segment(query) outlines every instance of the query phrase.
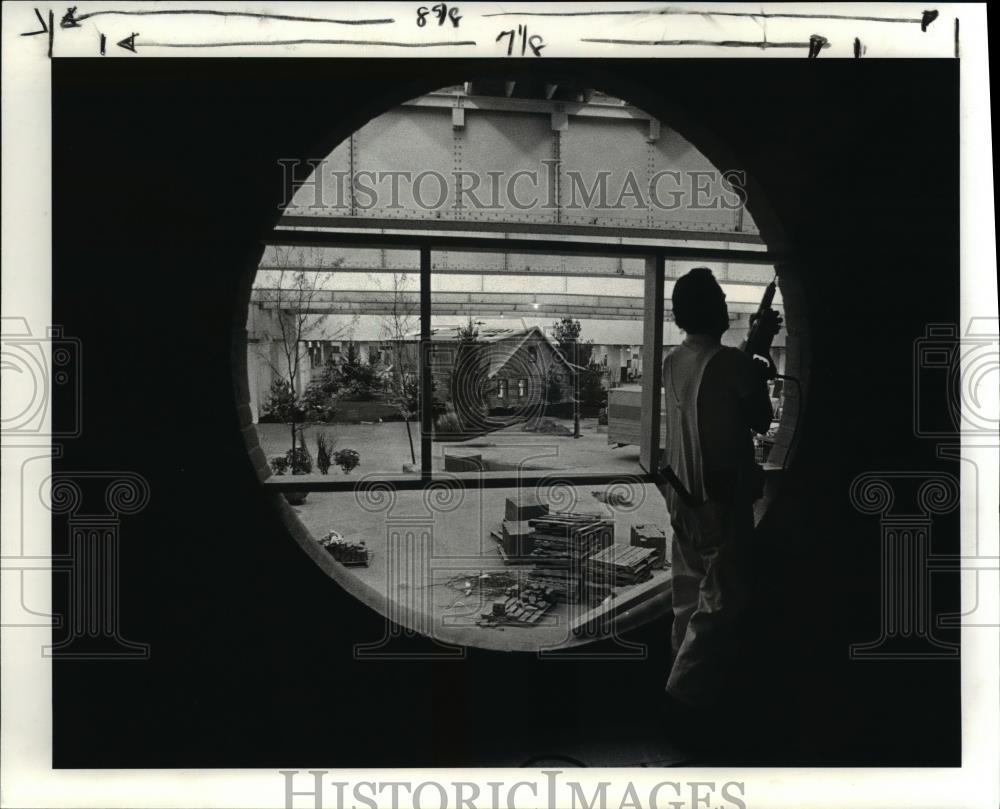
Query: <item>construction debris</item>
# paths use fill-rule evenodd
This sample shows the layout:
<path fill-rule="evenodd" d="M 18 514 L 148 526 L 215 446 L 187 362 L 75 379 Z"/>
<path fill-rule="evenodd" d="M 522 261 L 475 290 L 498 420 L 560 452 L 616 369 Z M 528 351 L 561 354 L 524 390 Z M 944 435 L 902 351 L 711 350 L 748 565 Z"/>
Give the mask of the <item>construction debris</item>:
<path fill-rule="evenodd" d="M 476 593 L 482 596 L 493 597 L 506 592 L 511 586 L 516 584 L 516 579 L 512 575 L 502 572 L 482 572 L 457 575 L 443 583 L 451 588 L 459 591 L 466 595 Z"/>

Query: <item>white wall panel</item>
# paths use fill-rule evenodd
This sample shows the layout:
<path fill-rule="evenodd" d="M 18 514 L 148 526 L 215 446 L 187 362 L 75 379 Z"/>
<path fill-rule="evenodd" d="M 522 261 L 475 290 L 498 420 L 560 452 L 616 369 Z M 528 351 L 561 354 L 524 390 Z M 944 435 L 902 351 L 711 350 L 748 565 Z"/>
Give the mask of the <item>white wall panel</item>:
<path fill-rule="evenodd" d="M 641 227 L 647 224 L 648 213 L 646 204 L 647 166 L 648 156 L 645 135 L 648 131 L 648 122 L 624 119 L 578 118 L 573 117 L 561 138 L 562 176 L 560 197 L 563 204 L 562 218 L 565 223 Z M 600 172 L 610 172 L 605 183 L 606 194 L 598 193 L 587 206 L 586 193 L 593 188 L 601 189 Z M 641 204 L 636 208 L 636 198 L 621 193 L 629 187 L 637 190 Z M 636 181 L 634 186 L 627 185 L 630 175 Z M 620 201 L 624 208 L 612 208 Z M 575 182 L 570 178 L 571 174 L 578 178 Z"/>

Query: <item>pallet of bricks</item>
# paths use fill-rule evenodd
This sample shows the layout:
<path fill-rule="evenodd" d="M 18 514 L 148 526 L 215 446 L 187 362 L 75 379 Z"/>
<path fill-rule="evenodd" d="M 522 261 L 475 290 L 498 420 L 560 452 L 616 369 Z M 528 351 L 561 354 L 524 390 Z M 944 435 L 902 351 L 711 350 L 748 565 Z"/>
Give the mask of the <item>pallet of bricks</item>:
<path fill-rule="evenodd" d="M 512 625 L 519 626 L 535 625 L 554 602 L 554 596 L 549 588 L 530 581 L 521 586 L 511 586 L 506 589 L 503 597 L 493 601 L 491 611 L 482 614 L 481 618 L 477 623 L 481 626 Z"/>
<path fill-rule="evenodd" d="M 588 556 L 614 543 L 614 522 L 599 515 L 558 512 L 528 520 L 532 530 L 532 541 L 533 549 L 530 555 L 534 567 L 530 575 L 531 580 L 551 589 L 557 600 L 576 603 L 583 597 L 585 563 Z"/>
<path fill-rule="evenodd" d="M 592 555 L 586 560 L 585 571 L 585 593 L 590 603 L 597 603 L 610 594 L 612 588 L 635 585 L 651 578 L 653 568 L 659 559 L 656 549 L 639 547 L 622 544 L 612 544 Z"/>

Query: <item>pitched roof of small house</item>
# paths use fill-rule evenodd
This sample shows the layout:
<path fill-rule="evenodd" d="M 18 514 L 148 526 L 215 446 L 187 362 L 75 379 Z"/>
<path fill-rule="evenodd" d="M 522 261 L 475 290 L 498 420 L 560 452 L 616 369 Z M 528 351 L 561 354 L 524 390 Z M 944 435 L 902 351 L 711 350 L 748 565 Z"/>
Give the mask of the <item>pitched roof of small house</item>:
<path fill-rule="evenodd" d="M 476 342 L 481 345 L 492 345 L 487 376 L 491 379 L 504 367 L 522 346 L 532 341 L 541 346 L 545 346 L 558 361 L 569 368 L 575 367 L 563 355 L 557 342 L 540 327 L 536 325 L 526 328 L 513 328 L 482 326 L 477 329 Z M 446 326 L 431 329 L 431 341 L 458 341 L 460 330 L 468 326 Z M 419 340 L 419 333 L 415 333 L 412 337 Z"/>

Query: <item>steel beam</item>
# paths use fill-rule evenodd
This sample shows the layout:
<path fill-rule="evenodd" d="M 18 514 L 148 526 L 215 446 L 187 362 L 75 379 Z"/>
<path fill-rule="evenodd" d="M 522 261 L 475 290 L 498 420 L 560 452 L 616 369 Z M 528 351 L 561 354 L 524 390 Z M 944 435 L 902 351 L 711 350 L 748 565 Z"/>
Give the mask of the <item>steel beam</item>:
<path fill-rule="evenodd" d="M 610 269 L 593 270 L 586 267 L 542 267 L 528 269 L 509 265 L 502 268 L 448 267 L 433 267 L 433 275 L 440 276 L 510 277 L 514 283 L 531 283 L 534 278 L 565 278 L 588 279 L 595 278 L 641 280 L 644 276 L 644 270 L 641 266 L 634 268 L 625 265 L 621 271 Z M 341 277 L 348 275 L 380 275 L 387 274 L 405 276 L 419 274 L 415 268 L 404 268 L 349 266 L 338 267 L 320 266 L 296 266 L 294 272 L 321 273 L 334 274 Z M 716 266 L 712 267 L 718 281 L 726 287 L 748 286 L 755 290 L 762 289 L 774 277 L 774 268 L 768 265 L 761 265 L 752 271 L 758 276 L 756 280 L 731 280 L 728 268 Z M 687 271 L 687 267 L 670 266 L 664 273 L 667 281 L 677 280 Z M 259 265 L 258 272 L 288 272 L 288 268 L 272 265 Z M 753 265 L 741 265 L 748 268 Z"/>
<path fill-rule="evenodd" d="M 645 272 L 641 267 L 634 269 L 624 267 L 621 272 L 612 269 L 598 270 L 576 267 L 544 267 L 528 269 L 508 266 L 507 268 L 433 267 L 433 274 L 437 276 L 460 276 L 464 275 L 502 277 L 513 277 L 519 282 L 524 281 L 530 283 L 531 279 L 557 277 L 590 279 L 595 278 L 641 280 Z M 417 270 L 401 268 L 344 266 L 333 268 L 326 266 L 302 266 L 295 268 L 295 272 L 376 275 L 388 274 L 397 275 L 417 275 Z M 756 289 L 764 287 L 773 278 L 774 270 L 771 266 L 761 265 L 758 281 L 730 280 L 726 271 L 717 267 L 712 268 L 721 284 L 728 286 L 748 286 Z M 665 280 L 676 280 L 687 271 L 687 267 L 679 268 L 671 267 L 666 271 Z M 288 272 L 287 268 L 270 265 L 260 265 L 257 272 Z"/>
<path fill-rule="evenodd" d="M 431 305 L 466 305 L 474 303 L 487 303 L 493 305 L 532 305 L 537 302 L 555 306 L 575 306 L 583 308 L 625 308 L 643 311 L 643 298 L 639 296 L 624 296 L 554 293 L 536 293 L 457 291 L 442 292 L 432 291 Z M 316 290 L 310 293 L 310 299 L 302 302 L 308 306 L 321 306 L 327 303 L 384 303 L 388 306 L 402 303 L 419 304 L 420 293 L 410 292 L 388 293 L 371 290 Z M 295 303 L 300 300 L 297 290 L 271 289 L 254 290 L 254 296 L 258 301 L 277 305 Z"/>
<path fill-rule="evenodd" d="M 638 319 L 645 312 L 648 301 L 645 297 L 631 296 L 577 295 L 558 293 L 437 292 L 430 292 L 431 313 L 487 313 L 496 312 L 529 314 L 578 314 L 589 317 Z M 334 313 L 391 314 L 401 305 L 413 306 L 414 311 L 422 300 L 422 293 L 401 292 L 390 295 L 382 291 L 362 290 L 318 290 L 308 302 L 300 305 L 297 297 L 281 301 L 281 293 L 297 294 L 294 290 L 254 289 L 250 300 L 265 309 L 314 314 Z M 732 314 L 748 314 L 756 311 L 756 303 L 729 302 L 728 307 Z"/>
<path fill-rule="evenodd" d="M 675 261 L 702 261 L 772 265 L 788 260 L 782 256 L 771 252 L 678 246 L 666 246 L 526 239 L 483 238 L 414 234 L 338 233 L 318 231 L 276 229 L 261 240 L 264 245 L 273 245 L 410 251 L 423 249 L 477 253 L 511 253 L 519 255 L 542 255 L 585 256 L 609 258 L 648 258 L 654 256 Z"/>
<path fill-rule="evenodd" d="M 547 114 L 560 107 L 570 115 L 595 118 L 607 118 L 623 120 L 650 120 L 653 116 L 637 107 L 626 105 L 616 105 L 559 100 L 518 98 L 490 96 L 465 95 L 461 96 L 464 109 L 485 111 L 519 113 L 538 113 Z M 459 96 L 451 93 L 432 93 L 405 102 L 400 106 L 409 107 L 451 109 Z"/>
<path fill-rule="evenodd" d="M 284 214 L 279 221 L 278 228 L 292 228 L 355 229 L 369 232 L 375 230 L 418 231 L 444 231 L 496 233 L 520 233 L 544 235 L 595 237 L 611 239 L 626 238 L 658 239 L 680 241 L 716 241 L 747 244 L 765 244 L 759 234 L 731 231 L 687 230 L 680 228 L 655 228 L 588 225 L 567 223 L 509 222 L 477 220 L 453 220 L 407 219 L 319 215 Z"/>

